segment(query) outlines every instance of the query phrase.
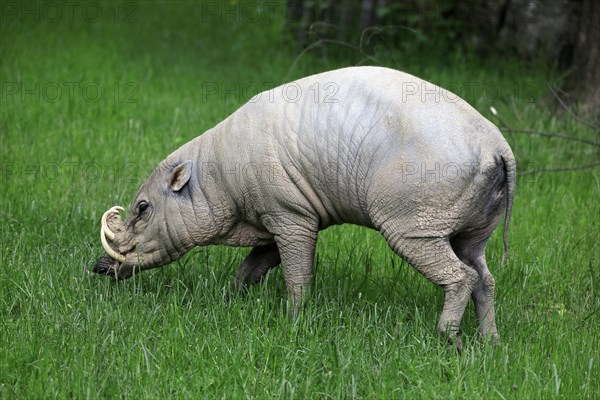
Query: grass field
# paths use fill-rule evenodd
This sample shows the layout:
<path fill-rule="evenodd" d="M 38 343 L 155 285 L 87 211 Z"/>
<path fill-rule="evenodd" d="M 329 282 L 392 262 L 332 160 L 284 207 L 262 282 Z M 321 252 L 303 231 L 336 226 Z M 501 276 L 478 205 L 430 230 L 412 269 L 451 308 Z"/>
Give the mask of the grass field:
<path fill-rule="evenodd" d="M 325 58 L 319 49 L 307 54 L 290 70 L 297 52 L 282 33 L 283 18 L 280 7 L 271 16 L 214 12 L 196 2 L 80 3 L 70 14 L 68 6 L 54 2 L 57 12 L 31 1 L 27 13 L 20 2 L 4 2 L 0 35 L 0 77 L 2 88 L 0 131 L 1 180 L 0 185 L 0 398 L 333 398 L 593 399 L 600 397 L 600 241 L 599 170 L 522 175 L 519 179 L 510 233 L 511 257 L 503 270 L 498 267 L 502 249 L 500 232 L 495 233 L 488 248 L 488 260 L 496 279 L 496 308 L 502 344 L 494 348 L 479 343 L 474 309 L 470 304 L 461 327 L 465 350 L 461 356 L 439 343 L 435 330 L 444 294 L 392 253 L 378 233 L 350 225 L 332 228 L 320 233 L 314 289 L 299 320 L 288 319 L 284 278 L 278 269 L 244 295 L 231 296 L 229 284 L 248 249 L 216 246 L 196 249 L 175 264 L 117 283 L 89 272 L 102 250 L 99 238 L 99 217 L 113 204 L 127 205 L 149 172 L 170 152 L 214 125 L 259 91 L 307 74 L 359 62 L 360 53 Z M 548 94 L 545 83 L 557 78 L 547 66 L 500 57 L 477 58 L 468 52 L 433 50 L 417 44 L 409 50 L 375 51 L 381 62 L 453 89 L 494 122 L 488 107 L 494 105 L 510 127 L 554 131 L 594 139 L 594 134 L 571 118 L 548 110 L 541 99 Z M 593 162 L 600 156 L 591 145 L 515 134 L 511 141 L 521 170 Z"/>

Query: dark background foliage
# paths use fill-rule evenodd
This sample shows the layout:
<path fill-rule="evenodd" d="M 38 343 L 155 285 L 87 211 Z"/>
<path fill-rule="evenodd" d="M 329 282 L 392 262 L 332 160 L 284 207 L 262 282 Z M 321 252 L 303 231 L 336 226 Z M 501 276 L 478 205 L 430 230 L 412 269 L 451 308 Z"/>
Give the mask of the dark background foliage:
<path fill-rule="evenodd" d="M 447 51 L 455 51 L 457 47 L 466 47 L 475 50 L 483 55 L 493 52 L 510 52 L 526 59 L 540 58 L 564 71 L 565 79 L 561 88 L 570 103 L 581 102 L 584 111 L 598 111 L 600 95 L 600 2 L 591 0 L 481 0 L 475 1 L 442 0 L 287 0 L 288 29 L 293 33 L 297 48 L 303 48 L 318 40 L 340 44 L 350 44 L 370 53 L 375 47 L 389 45 L 406 46 L 408 42 L 415 43 L 423 49 L 435 47 Z"/>

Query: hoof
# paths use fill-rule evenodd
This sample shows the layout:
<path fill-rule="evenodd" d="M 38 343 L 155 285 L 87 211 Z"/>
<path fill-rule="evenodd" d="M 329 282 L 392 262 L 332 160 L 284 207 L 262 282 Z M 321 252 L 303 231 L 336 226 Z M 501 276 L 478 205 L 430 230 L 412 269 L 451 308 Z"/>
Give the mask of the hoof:
<path fill-rule="evenodd" d="M 453 337 L 448 337 L 446 338 L 446 342 L 450 347 L 454 347 L 459 355 L 462 354 L 463 348 L 463 344 L 461 339 L 458 335 Z"/>
<path fill-rule="evenodd" d="M 500 343 L 500 337 L 498 333 L 494 332 L 495 333 L 490 333 L 483 335 L 483 342 L 490 345 L 494 346 L 498 346 Z"/>
<path fill-rule="evenodd" d="M 455 347 L 458 353 L 461 354 L 463 349 L 463 344 L 461 339 L 458 333 L 459 329 L 458 328 L 458 324 L 447 324 L 445 328 L 438 327 L 438 330 L 442 343 L 445 343 L 452 347 Z"/>

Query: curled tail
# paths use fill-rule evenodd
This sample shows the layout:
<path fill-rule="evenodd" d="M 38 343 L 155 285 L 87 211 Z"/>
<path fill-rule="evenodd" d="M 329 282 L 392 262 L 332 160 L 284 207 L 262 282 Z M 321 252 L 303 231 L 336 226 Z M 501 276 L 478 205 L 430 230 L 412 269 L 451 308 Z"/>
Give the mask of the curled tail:
<path fill-rule="evenodd" d="M 513 200 L 516 181 L 516 163 L 511 151 L 501 156 L 504 166 L 504 170 L 506 178 L 507 195 L 506 200 L 506 209 L 503 232 L 503 242 L 504 248 L 501 263 L 501 268 L 503 267 L 508 255 L 508 230 L 512 209 Z"/>

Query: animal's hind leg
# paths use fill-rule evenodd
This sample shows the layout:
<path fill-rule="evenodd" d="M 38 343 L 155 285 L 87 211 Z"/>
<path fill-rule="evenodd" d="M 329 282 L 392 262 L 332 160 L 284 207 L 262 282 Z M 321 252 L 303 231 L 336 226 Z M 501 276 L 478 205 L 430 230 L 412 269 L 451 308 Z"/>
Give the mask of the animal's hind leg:
<path fill-rule="evenodd" d="M 475 304 L 476 312 L 480 326 L 480 332 L 482 337 L 491 339 L 495 344 L 499 339 L 495 318 L 494 296 L 495 288 L 495 280 L 488 268 L 485 256 L 485 249 L 489 236 L 482 238 L 475 235 L 471 236 L 459 235 L 451 239 L 451 243 L 454 250 L 458 257 L 465 263 L 472 267 L 477 271 L 479 278 L 473 290 L 472 297 Z"/>
<path fill-rule="evenodd" d="M 394 237 L 393 233 L 389 235 L 382 231 L 388 242 L 398 255 L 404 258 L 429 280 L 443 288 L 445 292 L 445 299 L 443 309 L 439 321 L 438 330 L 442 338 L 447 338 L 452 342 L 456 342 L 458 350 L 462 351 L 462 343 L 457 335 L 464 311 L 478 277 L 477 273 L 471 268 L 466 265 L 456 256 L 447 238 L 410 238 Z"/>
<path fill-rule="evenodd" d="M 499 336 L 495 319 L 494 295 L 495 289 L 495 281 L 487 266 L 484 255 L 474 261 L 474 266 L 480 276 L 480 278 L 473 291 L 472 296 L 475 304 L 477 316 L 480 323 L 480 329 L 481 335 L 485 338 L 489 338 L 494 342 L 498 342 Z"/>

